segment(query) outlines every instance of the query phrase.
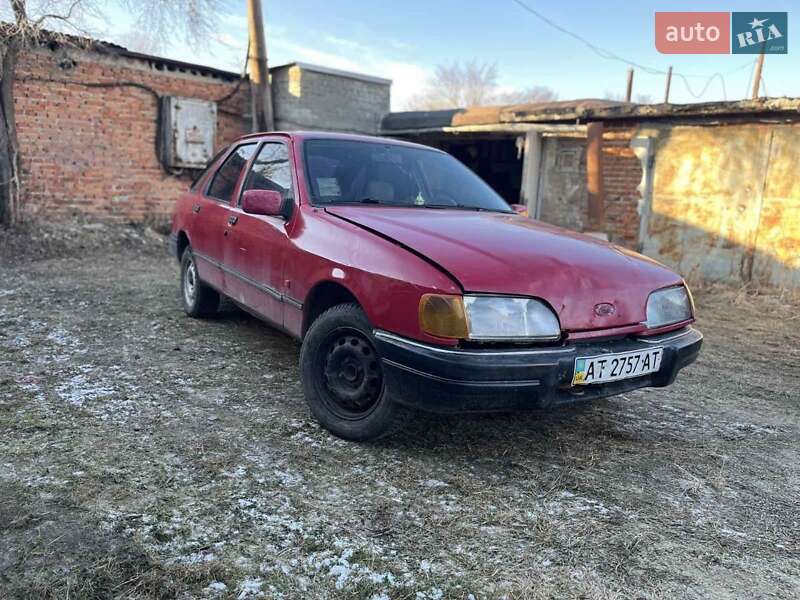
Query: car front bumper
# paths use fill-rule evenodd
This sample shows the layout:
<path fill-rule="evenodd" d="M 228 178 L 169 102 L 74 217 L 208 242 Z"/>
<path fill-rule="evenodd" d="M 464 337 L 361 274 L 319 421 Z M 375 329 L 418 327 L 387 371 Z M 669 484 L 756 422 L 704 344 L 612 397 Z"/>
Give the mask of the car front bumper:
<path fill-rule="evenodd" d="M 377 347 L 382 358 L 385 382 L 394 400 L 427 411 L 445 413 L 539 410 L 588 401 L 646 387 L 663 387 L 671 384 L 679 371 L 697 358 L 703 339 L 702 333 L 693 328 L 686 328 L 657 336 L 580 342 L 554 347 L 499 350 L 452 349 L 428 345 L 379 330 L 374 331 Z M 657 372 L 635 378 L 600 384 L 572 386 L 575 358 L 606 354 L 651 349 L 663 347 L 661 367 Z"/>

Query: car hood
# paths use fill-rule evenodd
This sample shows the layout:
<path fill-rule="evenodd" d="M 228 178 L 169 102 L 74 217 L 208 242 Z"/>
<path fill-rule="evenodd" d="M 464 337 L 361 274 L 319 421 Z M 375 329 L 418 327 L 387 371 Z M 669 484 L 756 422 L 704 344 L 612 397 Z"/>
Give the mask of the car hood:
<path fill-rule="evenodd" d="M 547 301 L 557 314 L 565 331 L 606 329 L 642 323 L 646 318 L 646 304 L 649 293 L 656 289 L 682 283 L 681 277 L 653 260 L 609 243 L 514 214 L 412 208 L 348 207 L 327 207 L 328 212 L 396 242 L 432 261 L 458 281 L 465 292 L 494 293 L 537 297 Z M 608 302 L 614 306 L 614 314 L 602 316 L 595 315 L 595 305 Z"/>

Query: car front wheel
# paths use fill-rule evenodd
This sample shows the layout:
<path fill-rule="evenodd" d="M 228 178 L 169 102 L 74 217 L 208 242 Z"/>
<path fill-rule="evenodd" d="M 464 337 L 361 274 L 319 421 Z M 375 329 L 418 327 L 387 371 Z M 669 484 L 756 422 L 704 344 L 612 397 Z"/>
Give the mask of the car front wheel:
<path fill-rule="evenodd" d="M 355 304 L 342 304 L 330 308 L 314 321 L 304 339 L 300 356 L 302 382 L 306 398 L 313 414 L 323 426 L 339 437 L 357 441 L 374 440 L 394 434 L 406 424 L 412 415 L 411 410 L 392 401 L 386 390 L 380 358 L 376 352 L 369 323 L 361 308 Z"/>
<path fill-rule="evenodd" d="M 187 315 L 197 318 L 203 318 L 213 316 L 218 310 L 220 298 L 218 293 L 199 279 L 195 258 L 189 246 L 184 251 L 181 259 L 180 280 L 182 304 Z"/>

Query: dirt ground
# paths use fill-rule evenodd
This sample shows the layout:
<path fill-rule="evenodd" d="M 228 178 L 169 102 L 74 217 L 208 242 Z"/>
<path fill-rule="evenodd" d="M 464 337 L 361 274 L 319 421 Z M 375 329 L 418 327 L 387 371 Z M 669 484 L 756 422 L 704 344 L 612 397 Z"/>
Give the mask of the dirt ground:
<path fill-rule="evenodd" d="M 146 231 L 128 230 L 124 243 L 107 243 L 110 230 L 99 226 L 51 244 L 46 235 L 0 233 L 0 441 L 0 598 L 409 598 L 779 598 L 800 596 L 800 304 L 786 295 L 710 288 L 695 295 L 706 343 L 700 358 L 671 388 L 639 391 L 576 410 L 547 415 L 423 417 L 401 436 L 372 446 L 340 441 L 315 425 L 304 403 L 298 378 L 298 344 L 235 309 L 210 322 L 186 318 L 179 308 L 176 264 L 164 255 L 163 240 Z"/>

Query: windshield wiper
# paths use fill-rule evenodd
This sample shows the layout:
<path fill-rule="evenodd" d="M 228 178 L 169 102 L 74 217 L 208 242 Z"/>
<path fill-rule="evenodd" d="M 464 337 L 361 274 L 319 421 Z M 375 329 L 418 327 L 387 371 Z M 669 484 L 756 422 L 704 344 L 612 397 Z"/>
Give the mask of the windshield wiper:
<path fill-rule="evenodd" d="M 367 197 L 357 199 L 351 199 L 339 200 L 327 202 L 324 204 L 377 204 L 382 204 L 381 200 Z"/>
<path fill-rule="evenodd" d="M 506 211 L 482 207 L 459 204 L 425 204 L 423 205 L 417 205 L 423 208 L 446 209 L 453 209 L 468 210 L 480 212 L 495 212 L 505 214 L 512 211 Z"/>

